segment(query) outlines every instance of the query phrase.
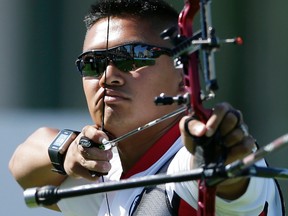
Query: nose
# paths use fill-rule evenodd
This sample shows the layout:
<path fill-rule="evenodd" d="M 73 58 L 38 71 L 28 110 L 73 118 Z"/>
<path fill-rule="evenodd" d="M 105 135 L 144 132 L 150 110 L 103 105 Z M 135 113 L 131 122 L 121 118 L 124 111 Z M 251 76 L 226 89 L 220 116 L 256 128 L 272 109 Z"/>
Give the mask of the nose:
<path fill-rule="evenodd" d="M 102 87 L 106 87 L 107 85 L 111 85 L 120 86 L 124 84 L 123 72 L 118 69 L 111 61 L 106 68 L 105 72 L 104 73 L 101 77 L 99 81 L 99 85 Z"/>

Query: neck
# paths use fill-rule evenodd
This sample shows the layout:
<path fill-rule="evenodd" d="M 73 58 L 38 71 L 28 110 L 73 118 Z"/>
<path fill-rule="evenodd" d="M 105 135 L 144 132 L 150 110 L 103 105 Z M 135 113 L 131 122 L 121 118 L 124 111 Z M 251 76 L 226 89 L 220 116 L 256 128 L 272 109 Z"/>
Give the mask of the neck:
<path fill-rule="evenodd" d="M 180 116 L 178 116 L 165 121 L 165 122 L 160 123 L 150 128 L 144 130 L 126 139 L 122 142 L 118 142 L 118 150 L 122 165 L 123 173 L 124 174 L 143 156 L 148 149 L 152 146 L 176 123 L 180 120 Z"/>

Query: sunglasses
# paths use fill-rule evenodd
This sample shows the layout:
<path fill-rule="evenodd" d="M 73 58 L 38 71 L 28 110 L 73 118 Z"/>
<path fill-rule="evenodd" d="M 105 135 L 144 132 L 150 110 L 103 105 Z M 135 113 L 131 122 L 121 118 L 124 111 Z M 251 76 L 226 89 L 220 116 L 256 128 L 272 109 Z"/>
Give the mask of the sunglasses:
<path fill-rule="evenodd" d="M 150 66 L 155 64 L 156 59 L 162 55 L 172 56 L 172 50 L 168 48 L 160 47 L 144 44 L 127 44 L 125 45 L 119 46 L 104 50 L 93 50 L 82 53 L 77 59 L 75 63 L 79 72 L 84 77 L 91 77 L 100 78 L 105 71 L 107 66 L 112 62 L 117 68 L 123 72 L 129 72 L 145 66 Z"/>

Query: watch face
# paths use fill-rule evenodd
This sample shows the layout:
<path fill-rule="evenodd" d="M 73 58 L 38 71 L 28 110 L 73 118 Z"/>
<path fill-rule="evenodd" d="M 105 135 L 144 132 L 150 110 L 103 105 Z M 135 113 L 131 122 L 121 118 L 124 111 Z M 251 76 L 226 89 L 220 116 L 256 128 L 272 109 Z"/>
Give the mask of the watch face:
<path fill-rule="evenodd" d="M 70 134 L 64 133 L 66 134 L 61 133 L 57 138 L 54 143 L 54 146 L 58 147 L 62 145 L 67 139 L 67 137 L 68 139 Z"/>
<path fill-rule="evenodd" d="M 65 153 L 65 152 L 71 143 L 76 137 L 76 134 L 72 131 L 67 130 L 63 130 L 59 132 L 59 133 L 55 139 L 52 143 L 49 148 L 59 152 L 61 154 Z"/>

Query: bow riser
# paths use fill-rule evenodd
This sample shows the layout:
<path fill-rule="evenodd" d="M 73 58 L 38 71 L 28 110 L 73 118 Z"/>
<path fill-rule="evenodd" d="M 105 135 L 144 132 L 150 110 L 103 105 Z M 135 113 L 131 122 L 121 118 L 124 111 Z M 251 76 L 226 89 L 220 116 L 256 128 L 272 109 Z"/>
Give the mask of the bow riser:
<path fill-rule="evenodd" d="M 211 114 L 210 110 L 204 108 L 202 104 L 203 99 L 201 96 L 201 88 L 198 67 L 199 61 L 198 56 L 198 52 L 194 52 L 186 56 L 182 56 L 183 69 L 184 83 L 187 91 L 189 92 L 191 105 L 194 113 L 202 122 L 206 122 Z M 187 38 L 191 38 L 193 35 L 193 31 L 192 26 L 194 17 L 199 10 L 199 1 L 186 0 L 184 3 L 184 7 L 179 16 L 178 24 L 179 32 L 180 36 Z"/>
<path fill-rule="evenodd" d="M 183 69 L 184 83 L 188 92 L 190 96 L 190 101 L 193 113 L 198 119 L 204 123 L 208 120 L 211 115 L 211 110 L 204 108 L 202 103 L 203 99 L 201 93 L 201 88 L 198 67 L 199 62 L 198 55 L 198 51 L 189 54 L 181 55 L 181 61 L 183 65 Z M 192 27 L 194 16 L 198 12 L 200 3 L 199 0 L 185 0 L 184 3 L 184 7 L 179 16 L 178 24 L 179 32 L 180 36 L 184 38 L 191 38 L 193 35 L 193 31 Z M 197 216 L 214 216 L 215 212 L 215 205 L 216 187 L 207 187 L 205 179 L 199 181 L 198 205 Z M 205 17 L 201 18 L 202 23 L 201 27 L 201 32 L 202 40 L 207 38 L 207 30 L 206 26 Z M 205 65 L 206 63 L 205 70 L 208 66 L 209 69 L 209 53 L 203 53 L 203 60 Z M 201 11 L 203 7 L 203 3 L 201 1 Z M 205 15 L 205 13 L 201 13 L 201 17 Z"/>

